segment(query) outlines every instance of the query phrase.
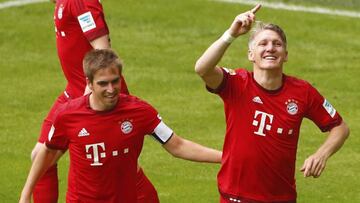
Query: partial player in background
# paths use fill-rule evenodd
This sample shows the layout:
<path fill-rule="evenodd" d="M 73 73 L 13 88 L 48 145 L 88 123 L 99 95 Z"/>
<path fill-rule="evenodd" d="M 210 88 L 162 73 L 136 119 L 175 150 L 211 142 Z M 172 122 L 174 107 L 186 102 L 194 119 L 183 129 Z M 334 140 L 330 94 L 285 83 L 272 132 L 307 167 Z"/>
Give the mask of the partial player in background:
<path fill-rule="evenodd" d="M 33 161 L 44 142 L 48 139 L 47 138 L 54 118 L 54 114 L 61 105 L 68 101 L 81 96 L 86 92 L 90 91 L 86 87 L 86 82 L 82 65 L 82 59 L 87 52 L 93 49 L 99 49 L 110 48 L 109 30 L 106 23 L 102 6 L 99 0 L 56 0 L 54 15 L 57 50 L 63 72 L 67 81 L 67 85 L 65 90 L 57 99 L 53 105 L 43 123 L 39 139 L 32 152 L 31 156 Z M 58 201 L 58 185 L 57 166 L 55 161 L 53 166 L 49 168 L 35 188 L 33 197 L 35 203 L 53 203 Z M 159 202 L 157 193 L 154 187 L 139 166 L 138 175 L 138 202 L 155 203 Z M 128 94 L 128 90 L 124 79 L 122 77 L 121 93 Z"/>
<path fill-rule="evenodd" d="M 205 83 L 209 91 L 218 94 L 224 102 L 227 128 L 223 151 L 222 166 L 218 174 L 218 185 L 221 196 L 220 202 L 240 202 L 244 203 L 265 202 L 282 202 L 295 203 L 297 196 L 295 182 L 295 163 L 301 123 L 304 117 L 311 120 L 324 132 L 329 132 L 327 138 L 317 151 L 306 159 L 301 169 L 305 177 L 312 176 L 316 178 L 321 175 L 330 156 L 339 150 L 349 135 L 349 129 L 335 108 L 309 83 L 283 73 L 283 65 L 288 59 L 287 42 L 285 34 L 279 26 L 271 24 L 258 23 L 251 33 L 248 46 L 248 58 L 253 64 L 253 72 L 242 69 L 231 70 L 217 65 L 233 40 L 249 31 L 255 20 L 255 12 L 260 9 L 260 4 L 251 10 L 236 16 L 229 29 L 205 51 L 196 63 L 195 70 Z"/>
<path fill-rule="evenodd" d="M 57 156 L 68 150 L 70 157 L 70 166 L 68 178 L 67 202 L 79 202 L 134 203 L 138 202 L 137 193 L 138 166 L 137 162 L 142 148 L 145 135 L 151 135 L 158 140 L 167 151 L 173 156 L 184 159 L 199 162 L 220 163 L 222 152 L 202 146 L 178 136 L 164 123 L 156 110 L 149 104 L 133 96 L 120 94 L 122 64 L 119 58 L 111 49 L 91 50 L 84 58 L 84 64 L 87 81 L 91 93 L 70 101 L 57 110 L 55 119 L 45 145 L 43 145 L 35 159 L 20 198 L 20 203 L 29 203 L 31 199 L 31 194 L 37 181 L 46 170 L 57 160 Z"/>

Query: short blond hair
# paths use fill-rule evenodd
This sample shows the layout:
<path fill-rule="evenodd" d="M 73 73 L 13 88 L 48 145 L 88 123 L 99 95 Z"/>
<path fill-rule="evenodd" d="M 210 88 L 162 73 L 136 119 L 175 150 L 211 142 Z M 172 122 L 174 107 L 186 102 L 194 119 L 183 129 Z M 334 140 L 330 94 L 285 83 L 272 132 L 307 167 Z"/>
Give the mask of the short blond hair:
<path fill-rule="evenodd" d="M 251 49 L 253 45 L 255 37 L 261 32 L 265 30 L 271 30 L 277 33 L 280 37 L 283 43 L 285 48 L 287 47 L 287 42 L 286 35 L 282 28 L 279 26 L 275 24 L 269 23 L 265 23 L 261 21 L 256 21 L 255 26 L 251 29 L 248 44 L 249 49 Z"/>
<path fill-rule="evenodd" d="M 112 67 L 116 67 L 119 69 L 119 73 L 121 74 L 123 65 L 120 59 L 114 51 L 110 49 L 96 49 L 88 52 L 85 56 L 83 60 L 83 68 L 85 76 L 89 79 L 90 82 L 93 82 L 93 79 L 95 74 L 98 70 L 107 68 Z"/>

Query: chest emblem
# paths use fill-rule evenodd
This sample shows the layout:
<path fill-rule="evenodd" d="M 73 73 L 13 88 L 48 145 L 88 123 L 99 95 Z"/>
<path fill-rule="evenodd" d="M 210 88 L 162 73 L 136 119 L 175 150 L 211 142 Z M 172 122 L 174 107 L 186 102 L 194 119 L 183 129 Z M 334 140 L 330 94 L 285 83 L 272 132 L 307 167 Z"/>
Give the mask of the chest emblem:
<path fill-rule="evenodd" d="M 57 14 L 57 16 L 59 20 L 62 19 L 63 15 L 63 13 L 64 7 L 62 3 L 59 7 Z"/>
<path fill-rule="evenodd" d="M 297 103 L 299 103 L 295 100 L 293 99 L 289 99 L 285 102 L 287 111 L 290 115 L 296 115 L 298 111 L 298 107 Z"/>
<path fill-rule="evenodd" d="M 263 104 L 263 103 L 259 96 L 256 96 L 251 100 L 256 103 Z"/>
<path fill-rule="evenodd" d="M 128 121 L 124 121 L 120 124 L 121 130 L 124 134 L 128 134 L 132 132 L 133 128 L 133 125 L 130 121 L 126 120 Z"/>
<path fill-rule="evenodd" d="M 89 133 L 88 132 L 85 128 L 83 128 L 79 131 L 78 136 L 79 137 L 83 137 L 88 136 L 91 134 Z"/>

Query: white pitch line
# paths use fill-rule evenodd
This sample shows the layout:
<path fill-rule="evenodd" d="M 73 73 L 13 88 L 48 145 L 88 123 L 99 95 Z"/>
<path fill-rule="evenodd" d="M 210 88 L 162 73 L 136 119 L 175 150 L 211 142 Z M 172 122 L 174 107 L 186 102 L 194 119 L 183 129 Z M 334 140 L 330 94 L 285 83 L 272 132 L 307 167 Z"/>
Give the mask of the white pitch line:
<path fill-rule="evenodd" d="M 0 3 L 0 10 L 3 9 L 13 7 L 17 7 L 29 4 L 40 3 L 45 2 L 49 2 L 49 0 L 17 0 L 13 1 L 9 1 Z"/>
<path fill-rule="evenodd" d="M 283 3 L 267 2 L 263 1 L 243 0 L 215 0 L 217 1 L 233 3 L 237 3 L 249 5 L 253 5 L 260 4 L 263 6 L 275 9 L 279 9 L 295 11 L 300 11 L 304 12 L 315 13 L 333 15 L 344 16 L 349 17 L 360 18 L 360 12 L 351 11 L 345 10 L 331 9 L 320 7 L 310 7 L 291 5 Z"/>

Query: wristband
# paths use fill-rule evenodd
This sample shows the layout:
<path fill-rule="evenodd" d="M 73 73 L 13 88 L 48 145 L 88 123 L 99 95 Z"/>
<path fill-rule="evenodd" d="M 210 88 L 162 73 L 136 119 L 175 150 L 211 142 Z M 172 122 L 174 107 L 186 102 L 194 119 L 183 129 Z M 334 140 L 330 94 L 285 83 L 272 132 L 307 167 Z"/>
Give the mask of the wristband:
<path fill-rule="evenodd" d="M 227 29 L 221 37 L 222 41 L 223 41 L 228 44 L 231 44 L 236 38 L 231 35 Z"/>

